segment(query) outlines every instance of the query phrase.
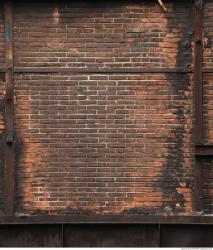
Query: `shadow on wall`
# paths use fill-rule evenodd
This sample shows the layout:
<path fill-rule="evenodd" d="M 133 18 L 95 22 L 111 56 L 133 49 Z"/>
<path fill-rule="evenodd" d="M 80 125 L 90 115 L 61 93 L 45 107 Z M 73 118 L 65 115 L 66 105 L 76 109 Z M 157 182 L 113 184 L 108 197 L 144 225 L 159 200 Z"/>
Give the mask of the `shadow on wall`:
<path fill-rule="evenodd" d="M 170 215 L 177 213 L 191 214 L 193 210 L 192 192 L 193 188 L 193 174 L 192 143 L 192 109 L 192 80 L 190 75 L 186 74 L 166 74 L 165 79 L 169 82 L 165 85 L 162 85 L 160 90 L 162 95 L 168 94 L 165 101 L 162 99 L 159 104 L 155 99 L 155 106 L 158 114 L 160 114 L 156 121 L 152 120 L 153 124 L 148 125 L 149 129 L 153 125 L 159 123 L 159 119 L 166 117 L 165 122 L 167 125 L 162 124 L 157 127 L 155 138 L 150 139 L 149 149 L 145 151 L 145 158 L 152 154 L 154 159 L 159 159 L 153 165 L 160 168 L 154 172 L 152 167 L 149 174 L 153 177 L 152 189 L 149 191 L 152 193 L 153 209 L 158 212 Z M 159 47 L 162 47 L 165 54 L 175 50 L 176 54 L 175 67 L 180 68 L 188 68 L 192 66 L 193 18 L 193 11 L 190 12 L 187 23 L 183 23 L 180 12 L 175 13 L 177 8 L 182 6 L 175 5 L 175 8 L 171 5 L 168 13 L 164 13 L 165 19 L 165 28 L 166 36 L 162 43 L 159 43 Z M 144 197 L 144 204 L 149 204 L 149 206 L 137 204 L 134 209 L 130 209 L 125 212 L 130 213 L 150 213 L 150 205 L 152 202 L 146 202 Z M 172 40 L 177 44 L 176 48 L 169 47 L 164 43 Z M 155 201 L 160 198 L 161 204 L 157 209 Z M 148 112 L 152 118 L 156 113 L 151 110 Z M 155 148 L 154 145 L 159 143 L 163 146 L 160 148 Z M 178 23 L 178 29 L 174 24 L 174 18 Z M 142 200 L 135 194 L 135 199 Z M 152 92 L 148 92 L 143 94 L 147 96 Z M 158 158 L 164 155 L 164 160 Z M 187 15 L 187 11 L 181 15 Z M 159 188 L 161 194 L 159 197 Z M 156 88 L 152 86 L 150 89 Z M 167 66 L 172 68 L 172 65 Z M 141 94 L 138 91 L 138 96 Z"/>

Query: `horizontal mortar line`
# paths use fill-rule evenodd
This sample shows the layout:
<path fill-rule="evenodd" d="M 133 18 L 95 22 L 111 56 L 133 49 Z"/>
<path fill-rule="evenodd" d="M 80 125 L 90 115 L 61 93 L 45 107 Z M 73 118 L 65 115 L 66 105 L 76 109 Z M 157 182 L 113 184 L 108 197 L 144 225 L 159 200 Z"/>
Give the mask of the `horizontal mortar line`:
<path fill-rule="evenodd" d="M 14 67 L 13 71 L 15 72 L 13 73 L 95 73 L 99 74 L 110 73 L 124 73 L 122 74 L 131 73 L 193 73 L 195 69 L 188 68 L 190 69 L 184 68 L 72 68 L 52 67 Z M 1 67 L 0 72 L 6 72 L 6 68 L 2 68 Z"/>

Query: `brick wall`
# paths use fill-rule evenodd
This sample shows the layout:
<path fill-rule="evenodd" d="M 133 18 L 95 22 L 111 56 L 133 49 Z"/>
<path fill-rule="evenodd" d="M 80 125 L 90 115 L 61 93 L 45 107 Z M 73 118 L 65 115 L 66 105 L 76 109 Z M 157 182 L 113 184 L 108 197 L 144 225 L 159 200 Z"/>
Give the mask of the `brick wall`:
<path fill-rule="evenodd" d="M 63 75 L 56 74 L 45 75 L 34 75 L 16 76 L 16 89 L 17 101 L 16 110 L 17 132 L 19 143 L 18 147 L 17 172 L 19 187 L 18 199 L 19 207 L 24 205 L 25 209 L 55 210 L 59 209 L 68 210 L 89 210 L 101 212 L 122 212 L 138 206 L 140 211 L 152 210 L 160 210 L 167 206 L 172 207 L 174 211 L 191 212 L 191 189 L 192 185 L 191 160 L 191 97 L 189 93 L 191 88 L 191 81 L 187 79 L 182 79 L 177 75 L 166 76 L 158 75 Z"/>
<path fill-rule="evenodd" d="M 193 32 L 192 15 L 192 3 L 174 3 L 169 4 L 169 13 L 164 13 L 159 5 L 156 1 L 128 2 L 120 0 L 111 2 L 103 1 L 98 2 L 92 1 L 77 1 L 57 3 L 41 2 L 34 1 L 34 4 L 28 1 L 16 3 L 15 16 L 15 66 L 36 67 L 66 67 L 95 68 L 132 67 L 136 68 L 147 67 L 161 67 L 190 66 L 191 61 L 190 44 Z M 188 60 L 182 52 L 188 49 Z"/>
<path fill-rule="evenodd" d="M 15 74 L 16 117 L 16 179 L 17 183 L 16 204 L 17 211 L 34 211 L 66 213 L 135 213 L 152 214 L 159 213 L 168 214 L 179 213 L 190 214 L 192 210 L 193 172 L 192 141 L 192 76 L 188 74 L 169 73 L 165 74 L 126 74 L 125 68 L 140 69 L 144 67 L 188 67 L 193 64 L 192 45 L 193 34 L 192 13 L 192 3 L 183 1 L 179 2 L 171 1 L 168 5 L 168 12 L 164 13 L 156 1 L 132 2 L 121 1 L 105 2 L 83 1 L 55 3 L 37 2 L 20 2 L 15 4 L 14 25 L 14 58 L 16 67 L 49 67 L 49 71 L 55 67 L 70 68 L 70 73 L 59 73 Z M 72 73 L 73 68 L 84 69 L 109 69 L 121 67 L 124 72 L 115 74 Z"/>

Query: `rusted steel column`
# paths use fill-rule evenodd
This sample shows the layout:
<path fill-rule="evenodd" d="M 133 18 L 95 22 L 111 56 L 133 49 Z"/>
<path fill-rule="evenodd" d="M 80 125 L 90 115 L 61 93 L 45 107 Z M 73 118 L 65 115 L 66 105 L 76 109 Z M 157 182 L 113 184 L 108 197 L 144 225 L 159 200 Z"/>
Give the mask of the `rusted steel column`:
<path fill-rule="evenodd" d="M 4 210 L 5 214 L 12 214 L 14 211 L 14 204 L 15 170 L 15 162 L 14 157 L 15 159 L 14 146 L 14 104 L 13 81 L 13 8 L 12 1 L 4 1 L 5 31 L 5 68 L 6 90 L 6 94 L 5 98 L 6 102 L 6 144 L 5 162 L 4 177 Z"/>
<path fill-rule="evenodd" d="M 196 152 L 197 150 L 196 145 L 202 145 L 204 137 L 203 132 L 203 74 L 203 53 L 202 28 L 203 6 L 203 0 L 195 0 L 195 49 L 195 67 L 194 76 L 195 80 L 194 89 L 194 108 L 195 120 L 194 131 L 195 151 L 195 173 L 194 178 L 195 176 L 194 205 L 195 211 L 199 212 L 203 210 L 203 160 L 196 156 Z"/>
<path fill-rule="evenodd" d="M 203 73 L 202 69 L 203 63 L 203 50 L 202 33 L 202 29 L 203 1 L 201 0 L 195 0 L 195 53 L 195 70 L 194 75 L 195 79 L 194 92 L 194 106 L 195 114 L 195 143 L 197 144 L 201 144 L 203 140 L 203 88 L 202 84 L 203 80 Z"/>

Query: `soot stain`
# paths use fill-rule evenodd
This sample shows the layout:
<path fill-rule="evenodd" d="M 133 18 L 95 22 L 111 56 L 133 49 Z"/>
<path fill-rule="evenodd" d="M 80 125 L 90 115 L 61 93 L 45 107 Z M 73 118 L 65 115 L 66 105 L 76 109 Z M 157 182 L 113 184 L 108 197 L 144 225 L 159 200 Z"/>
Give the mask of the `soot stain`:
<path fill-rule="evenodd" d="M 172 73 L 168 74 L 165 74 L 166 78 L 170 83 L 172 79 L 175 82 L 171 84 L 172 88 L 172 96 L 174 96 L 174 101 L 167 104 L 167 109 L 174 110 L 172 113 L 175 115 L 178 122 L 178 125 L 174 127 L 170 130 L 171 137 L 167 138 L 167 144 L 172 146 L 168 146 L 166 162 L 163 166 L 163 177 L 158 178 L 157 183 L 161 183 L 160 187 L 163 193 L 163 204 L 161 208 L 151 209 L 142 207 L 138 207 L 127 209 L 122 213 L 127 214 L 142 214 L 146 215 L 159 214 L 171 215 L 184 212 L 185 208 L 185 199 L 183 194 L 178 192 L 176 188 L 181 188 L 180 183 L 184 181 L 186 188 L 192 187 L 191 180 L 184 177 L 185 172 L 184 169 L 184 139 L 186 119 L 185 114 L 184 100 L 187 98 L 185 94 L 189 87 L 190 83 L 190 78 L 188 74 Z M 193 21 L 192 13 L 188 7 L 189 13 L 187 27 L 181 30 L 182 36 L 178 44 L 176 59 L 176 68 L 189 68 L 192 63 L 192 42 L 194 33 L 192 19 Z M 168 27 L 170 33 L 173 33 L 174 18 L 180 21 L 176 23 L 182 23 L 181 17 L 176 14 L 174 7 L 173 17 L 168 17 Z M 153 189 L 160 184 L 153 183 Z"/>
<path fill-rule="evenodd" d="M 184 162 L 184 139 L 186 119 L 185 115 L 186 115 L 184 104 L 184 100 L 187 98 L 185 94 L 189 87 L 190 83 L 190 76 L 187 74 L 174 73 L 173 78 L 175 82 L 171 84 L 172 88 L 172 94 L 174 98 L 173 103 L 167 107 L 171 109 L 176 111 L 172 113 L 175 115 L 178 122 L 178 125 L 172 128 L 170 132 L 172 135 L 167 141 L 168 145 L 174 145 L 174 147 L 168 146 L 168 155 L 165 163 L 163 167 L 164 171 L 163 178 L 159 181 L 161 181 L 161 188 L 163 192 L 164 196 L 164 210 L 171 210 L 172 213 L 185 212 L 185 199 L 183 194 L 178 192 L 176 188 L 181 188 L 180 182 L 185 182 L 185 187 L 190 187 L 191 185 L 190 179 L 185 177 Z M 178 44 L 176 59 L 176 68 L 189 68 L 192 63 L 192 45 L 191 47 L 194 32 L 192 28 L 193 26 L 192 19 L 193 21 L 192 12 L 189 10 L 192 8 L 188 8 L 189 15 L 188 18 L 187 26 L 182 29 L 181 32 L 182 36 Z M 177 15 L 174 10 L 174 17 L 178 20 L 177 24 L 182 22 L 181 17 Z M 168 27 L 172 27 L 173 20 L 170 18 L 168 18 Z M 167 81 L 171 81 L 171 74 L 166 74 Z M 173 32 L 172 28 L 169 28 L 171 33 Z M 173 201 L 166 201 L 168 199 Z"/>
<path fill-rule="evenodd" d="M 16 172 L 18 172 L 18 168 L 22 167 L 21 166 L 21 161 L 24 150 L 25 145 L 24 144 L 22 141 L 22 140 L 15 132 L 15 153 L 16 151 L 15 160 L 15 164 Z M 23 188 L 21 188 L 19 184 L 23 181 L 20 176 L 16 175 L 16 178 L 15 183 L 16 187 L 15 206 L 15 210 L 17 211 L 21 210 L 21 208 L 24 202 L 23 198 L 24 198 L 23 192 Z"/>

